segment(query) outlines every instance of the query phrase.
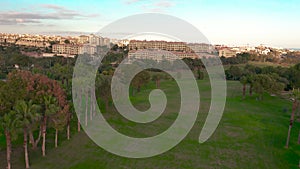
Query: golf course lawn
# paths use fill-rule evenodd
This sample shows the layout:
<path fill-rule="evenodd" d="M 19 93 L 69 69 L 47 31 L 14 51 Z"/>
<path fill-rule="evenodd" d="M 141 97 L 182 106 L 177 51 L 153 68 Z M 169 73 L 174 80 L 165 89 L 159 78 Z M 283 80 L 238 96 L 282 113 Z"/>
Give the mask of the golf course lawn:
<path fill-rule="evenodd" d="M 251 96 L 247 95 L 246 99 L 242 101 L 242 87 L 239 82 L 227 81 L 227 100 L 225 110 L 221 121 L 217 129 L 211 138 L 205 143 L 199 144 L 198 139 L 210 105 L 210 86 L 208 80 L 198 81 L 201 99 L 199 114 L 194 126 L 186 138 L 175 147 L 168 151 L 160 155 L 154 157 L 142 159 L 133 159 L 120 157 L 110 153 L 99 147 L 82 131 L 79 134 L 76 130 L 76 122 L 72 123 L 71 140 L 66 140 L 64 131 L 60 133 L 59 148 L 53 148 L 54 140 L 53 131 L 49 131 L 47 138 L 47 156 L 42 158 L 40 150 L 34 151 L 30 150 L 30 161 L 32 169 L 99 169 L 103 168 L 110 169 L 161 169 L 202 168 L 206 169 L 221 168 L 221 169 L 230 168 L 247 169 L 268 168 L 272 169 L 279 168 L 285 169 L 294 168 L 298 168 L 300 151 L 300 145 L 297 144 L 298 135 L 300 128 L 300 123 L 296 120 L 292 129 L 290 144 L 288 149 L 285 148 L 286 139 L 291 111 L 292 102 L 265 94 L 262 101 L 256 100 L 256 95 Z M 175 121 L 180 105 L 180 94 L 175 81 L 162 81 L 160 89 L 164 90 L 168 99 L 167 108 L 160 118 L 148 124 L 138 124 L 127 120 L 120 115 L 112 108 L 107 112 L 103 113 L 108 122 L 118 131 L 129 136 L 142 137 L 147 137 L 156 135 L 166 130 Z M 149 92 L 155 88 L 154 81 L 142 88 L 141 92 L 131 96 L 131 100 L 135 107 L 140 110 L 147 110 L 150 106 L 148 100 Z M 12 162 L 12 167 L 16 169 L 24 168 L 24 157 L 21 144 L 13 147 Z M 1 148 L 0 155 L 0 168 L 4 168 L 6 163 L 5 141 L 3 136 L 0 136 L 0 143 Z M 22 143 L 22 137 L 16 141 Z"/>

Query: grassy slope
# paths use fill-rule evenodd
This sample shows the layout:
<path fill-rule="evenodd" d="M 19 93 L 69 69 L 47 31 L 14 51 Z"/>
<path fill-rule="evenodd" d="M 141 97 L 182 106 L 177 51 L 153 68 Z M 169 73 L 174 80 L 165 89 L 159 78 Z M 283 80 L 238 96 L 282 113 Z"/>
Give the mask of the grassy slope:
<path fill-rule="evenodd" d="M 201 109 L 195 125 L 187 137 L 178 146 L 163 154 L 155 157 L 144 159 L 131 159 L 119 157 L 109 153 L 95 145 L 83 132 L 77 134 L 73 133 L 71 141 L 63 141 L 57 149 L 50 148 L 46 158 L 41 157 L 39 152 L 31 152 L 31 161 L 33 169 L 38 169 L 42 168 L 49 169 L 88 169 L 105 168 L 109 169 L 122 168 L 201 168 L 297 168 L 300 152 L 300 145 L 297 145 L 297 137 L 300 126 L 297 122 L 292 131 L 291 143 L 289 149 L 284 148 L 291 106 L 290 102 L 275 97 L 271 97 L 266 95 L 264 101 L 256 101 L 255 96 L 251 97 L 248 96 L 246 100 L 241 100 L 241 85 L 237 82 L 228 81 L 228 93 L 227 102 L 224 115 L 218 128 L 212 137 L 206 143 L 199 145 L 198 138 L 209 107 L 209 85 L 208 81 L 199 81 L 199 85 L 201 97 Z M 122 133 L 142 137 L 154 135 L 165 130 L 176 118 L 176 111 L 178 107 L 179 99 L 179 95 L 177 91 L 175 82 L 162 82 L 161 86 L 167 94 L 169 106 L 161 118 L 147 125 L 135 124 L 124 119 L 116 113 L 106 113 L 105 116 L 112 126 L 113 126 Z M 150 106 L 146 102 L 150 89 L 154 88 L 154 84 L 150 84 L 147 88 L 132 98 L 134 104 L 138 109 L 145 110 Z M 23 168 L 23 159 L 22 150 L 16 149 L 13 162 L 14 168 Z M 3 150 L 0 156 L 4 160 L 0 160 L 0 169 L 4 165 L 5 153 Z M 52 145 L 51 134 L 49 134 L 48 147 Z M 282 111 L 286 106 L 289 110 L 287 114 Z"/>
<path fill-rule="evenodd" d="M 248 63 L 246 63 L 257 67 L 258 67 L 262 68 L 268 66 L 278 67 L 279 66 L 288 68 L 289 67 L 294 65 L 292 64 L 280 64 L 269 62 L 262 62 L 252 61 L 248 61 Z M 235 64 L 233 65 L 224 65 L 224 69 L 226 70 L 230 68 L 232 66 L 237 66 L 241 68 L 243 68 L 247 65 L 245 64 Z"/>

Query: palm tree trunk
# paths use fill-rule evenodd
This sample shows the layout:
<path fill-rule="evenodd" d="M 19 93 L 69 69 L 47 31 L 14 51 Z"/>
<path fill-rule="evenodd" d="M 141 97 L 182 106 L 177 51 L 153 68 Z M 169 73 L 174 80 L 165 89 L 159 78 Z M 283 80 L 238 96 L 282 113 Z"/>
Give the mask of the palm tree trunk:
<path fill-rule="evenodd" d="M 293 103 L 293 107 L 291 116 L 290 121 L 288 133 L 286 144 L 286 146 L 284 147 L 288 148 L 289 147 L 290 135 L 294 119 L 294 115 L 297 107 L 297 101 L 295 98 L 295 101 Z"/>
<path fill-rule="evenodd" d="M 85 112 L 85 126 L 89 125 L 88 124 L 88 91 L 86 91 L 85 104 L 85 109 L 86 107 Z"/>
<path fill-rule="evenodd" d="M 90 120 L 92 120 L 93 116 L 93 90 L 92 89 L 94 88 L 91 88 L 90 95 Z"/>
<path fill-rule="evenodd" d="M 81 130 L 80 117 L 80 115 L 78 115 L 78 118 L 77 129 L 79 133 Z"/>
<path fill-rule="evenodd" d="M 29 134 L 29 143 L 32 144 L 32 149 L 35 149 L 34 144 L 35 140 L 34 142 L 34 138 L 33 133 L 30 129 Z"/>
<path fill-rule="evenodd" d="M 93 105 L 94 103 L 93 110 L 93 116 L 97 115 L 96 114 L 96 109 L 97 101 L 95 92 L 95 88 L 94 87 L 93 98 Z"/>
<path fill-rule="evenodd" d="M 55 135 L 55 148 L 57 148 L 58 138 L 58 129 L 54 129 L 56 130 Z"/>
<path fill-rule="evenodd" d="M 34 138 L 33 133 L 30 129 L 29 134 L 29 141 L 32 146 L 32 148 L 34 151 L 37 147 L 38 142 L 39 143 L 41 136 L 42 131 L 41 130 L 43 129 L 40 129 L 38 138 L 37 139 L 36 141 Z M 40 128 L 42 128 L 41 126 Z"/>
<path fill-rule="evenodd" d="M 80 88 L 79 93 L 79 104 L 78 102 L 79 106 L 78 105 L 79 109 L 79 113 L 77 115 L 78 118 L 77 129 L 79 133 L 81 129 L 81 124 L 80 119 L 82 107 L 82 92 L 80 91 L 82 91 Z"/>
<path fill-rule="evenodd" d="M 26 169 L 30 168 L 29 167 L 29 158 L 28 154 L 27 139 L 27 130 L 28 129 L 24 128 L 24 146 L 23 144 L 24 148 L 25 162 Z"/>
<path fill-rule="evenodd" d="M 70 118 L 67 124 L 67 140 L 70 140 Z"/>
<path fill-rule="evenodd" d="M 47 117 L 45 116 L 43 120 L 43 128 L 42 135 L 43 139 L 42 144 L 42 156 L 45 156 L 46 154 L 46 132 L 47 124 L 46 126 L 47 121 Z"/>
<path fill-rule="evenodd" d="M 7 153 L 7 169 L 11 169 L 11 136 L 9 131 L 5 131 L 6 139 Z"/>

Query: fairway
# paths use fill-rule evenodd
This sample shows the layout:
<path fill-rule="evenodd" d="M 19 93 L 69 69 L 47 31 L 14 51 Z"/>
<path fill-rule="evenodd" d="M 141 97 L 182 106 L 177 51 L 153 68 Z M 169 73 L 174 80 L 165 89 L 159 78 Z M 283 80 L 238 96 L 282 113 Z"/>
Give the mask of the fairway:
<path fill-rule="evenodd" d="M 262 168 L 298 168 L 300 149 L 300 145 L 297 144 L 297 138 L 300 127 L 299 122 L 295 122 L 292 132 L 291 140 L 289 149 L 284 149 L 292 104 L 291 102 L 276 97 L 272 97 L 266 94 L 263 101 L 257 101 L 255 95 L 251 97 L 247 95 L 246 99 L 242 101 L 242 87 L 239 82 L 227 81 L 228 85 L 227 101 L 223 117 L 217 129 L 211 138 L 203 144 L 199 144 L 198 139 L 200 132 L 205 120 L 210 104 L 210 86 L 208 80 L 198 81 L 201 98 L 200 109 L 196 123 L 186 138 L 179 144 L 168 152 L 154 157 L 143 159 L 132 159 L 120 157 L 109 153 L 99 147 L 83 132 L 78 133 L 72 128 L 72 138 L 68 141 L 66 140 L 60 143 L 58 148 L 49 148 L 45 159 L 39 155 L 40 151 L 36 152 L 30 152 L 30 158 L 33 169 L 98 169 L 96 168 L 117 169 L 121 168 L 128 169 L 152 169 L 157 168 L 161 169 L 196 168 L 241 168 L 245 169 Z M 180 95 L 175 81 L 161 81 L 161 89 L 164 90 L 168 99 L 167 108 L 160 118 L 149 124 L 136 124 L 125 119 L 114 110 L 104 113 L 104 116 L 113 127 L 120 132 L 130 136 L 143 137 L 147 137 L 156 135 L 164 131 L 173 123 L 177 116 L 177 112 L 180 105 Z M 133 104 L 140 110 L 145 110 L 149 108 L 148 96 L 150 91 L 155 88 L 155 84 L 151 82 L 138 93 L 130 97 Z M 14 156 L 12 165 L 16 168 L 23 168 L 23 156 L 19 153 L 19 155 Z M 48 134 L 49 140 L 47 147 L 53 147 L 51 140 L 52 135 Z M 5 150 L 1 149 L 1 159 L 5 159 Z M 5 166 L 5 160 L 0 160 L 1 169 Z M 22 149 L 14 149 L 14 154 L 17 152 L 22 152 Z M 71 127 L 76 129 L 76 123 Z M 287 112 L 282 111 L 287 108 Z"/>

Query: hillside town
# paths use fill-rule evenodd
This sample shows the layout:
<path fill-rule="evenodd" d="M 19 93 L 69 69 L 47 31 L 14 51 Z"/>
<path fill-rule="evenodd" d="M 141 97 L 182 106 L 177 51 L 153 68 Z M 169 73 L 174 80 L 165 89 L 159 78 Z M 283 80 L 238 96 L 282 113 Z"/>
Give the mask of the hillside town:
<path fill-rule="evenodd" d="M 270 47 L 264 45 L 254 46 L 244 45 L 246 46 L 237 46 L 215 45 L 200 43 L 173 42 L 161 41 L 132 40 L 124 39 L 120 40 L 116 39 L 111 39 L 93 34 L 76 36 L 66 36 L 19 34 L 14 34 L 0 33 L 0 45 L 5 46 L 14 45 L 26 47 L 33 47 L 41 50 L 38 52 L 34 50 L 30 52 L 26 51 L 21 51 L 23 54 L 34 57 L 51 57 L 55 56 L 72 57 L 83 53 L 92 54 L 99 53 L 105 47 L 109 48 L 116 44 L 119 47 L 125 47 L 129 50 L 128 54 L 128 58 L 140 58 L 144 56 L 137 50 L 148 49 L 154 49 L 169 51 L 170 56 L 164 56 L 164 58 L 155 56 L 150 57 L 150 59 L 160 60 L 165 59 L 171 60 L 174 59 L 171 55 L 175 55 L 182 59 L 183 58 L 188 58 L 211 57 L 212 55 L 216 55 L 227 58 L 234 57 L 238 54 L 245 53 L 267 56 L 271 54 L 273 58 L 281 59 L 291 52 L 298 52 L 289 49 Z"/>

